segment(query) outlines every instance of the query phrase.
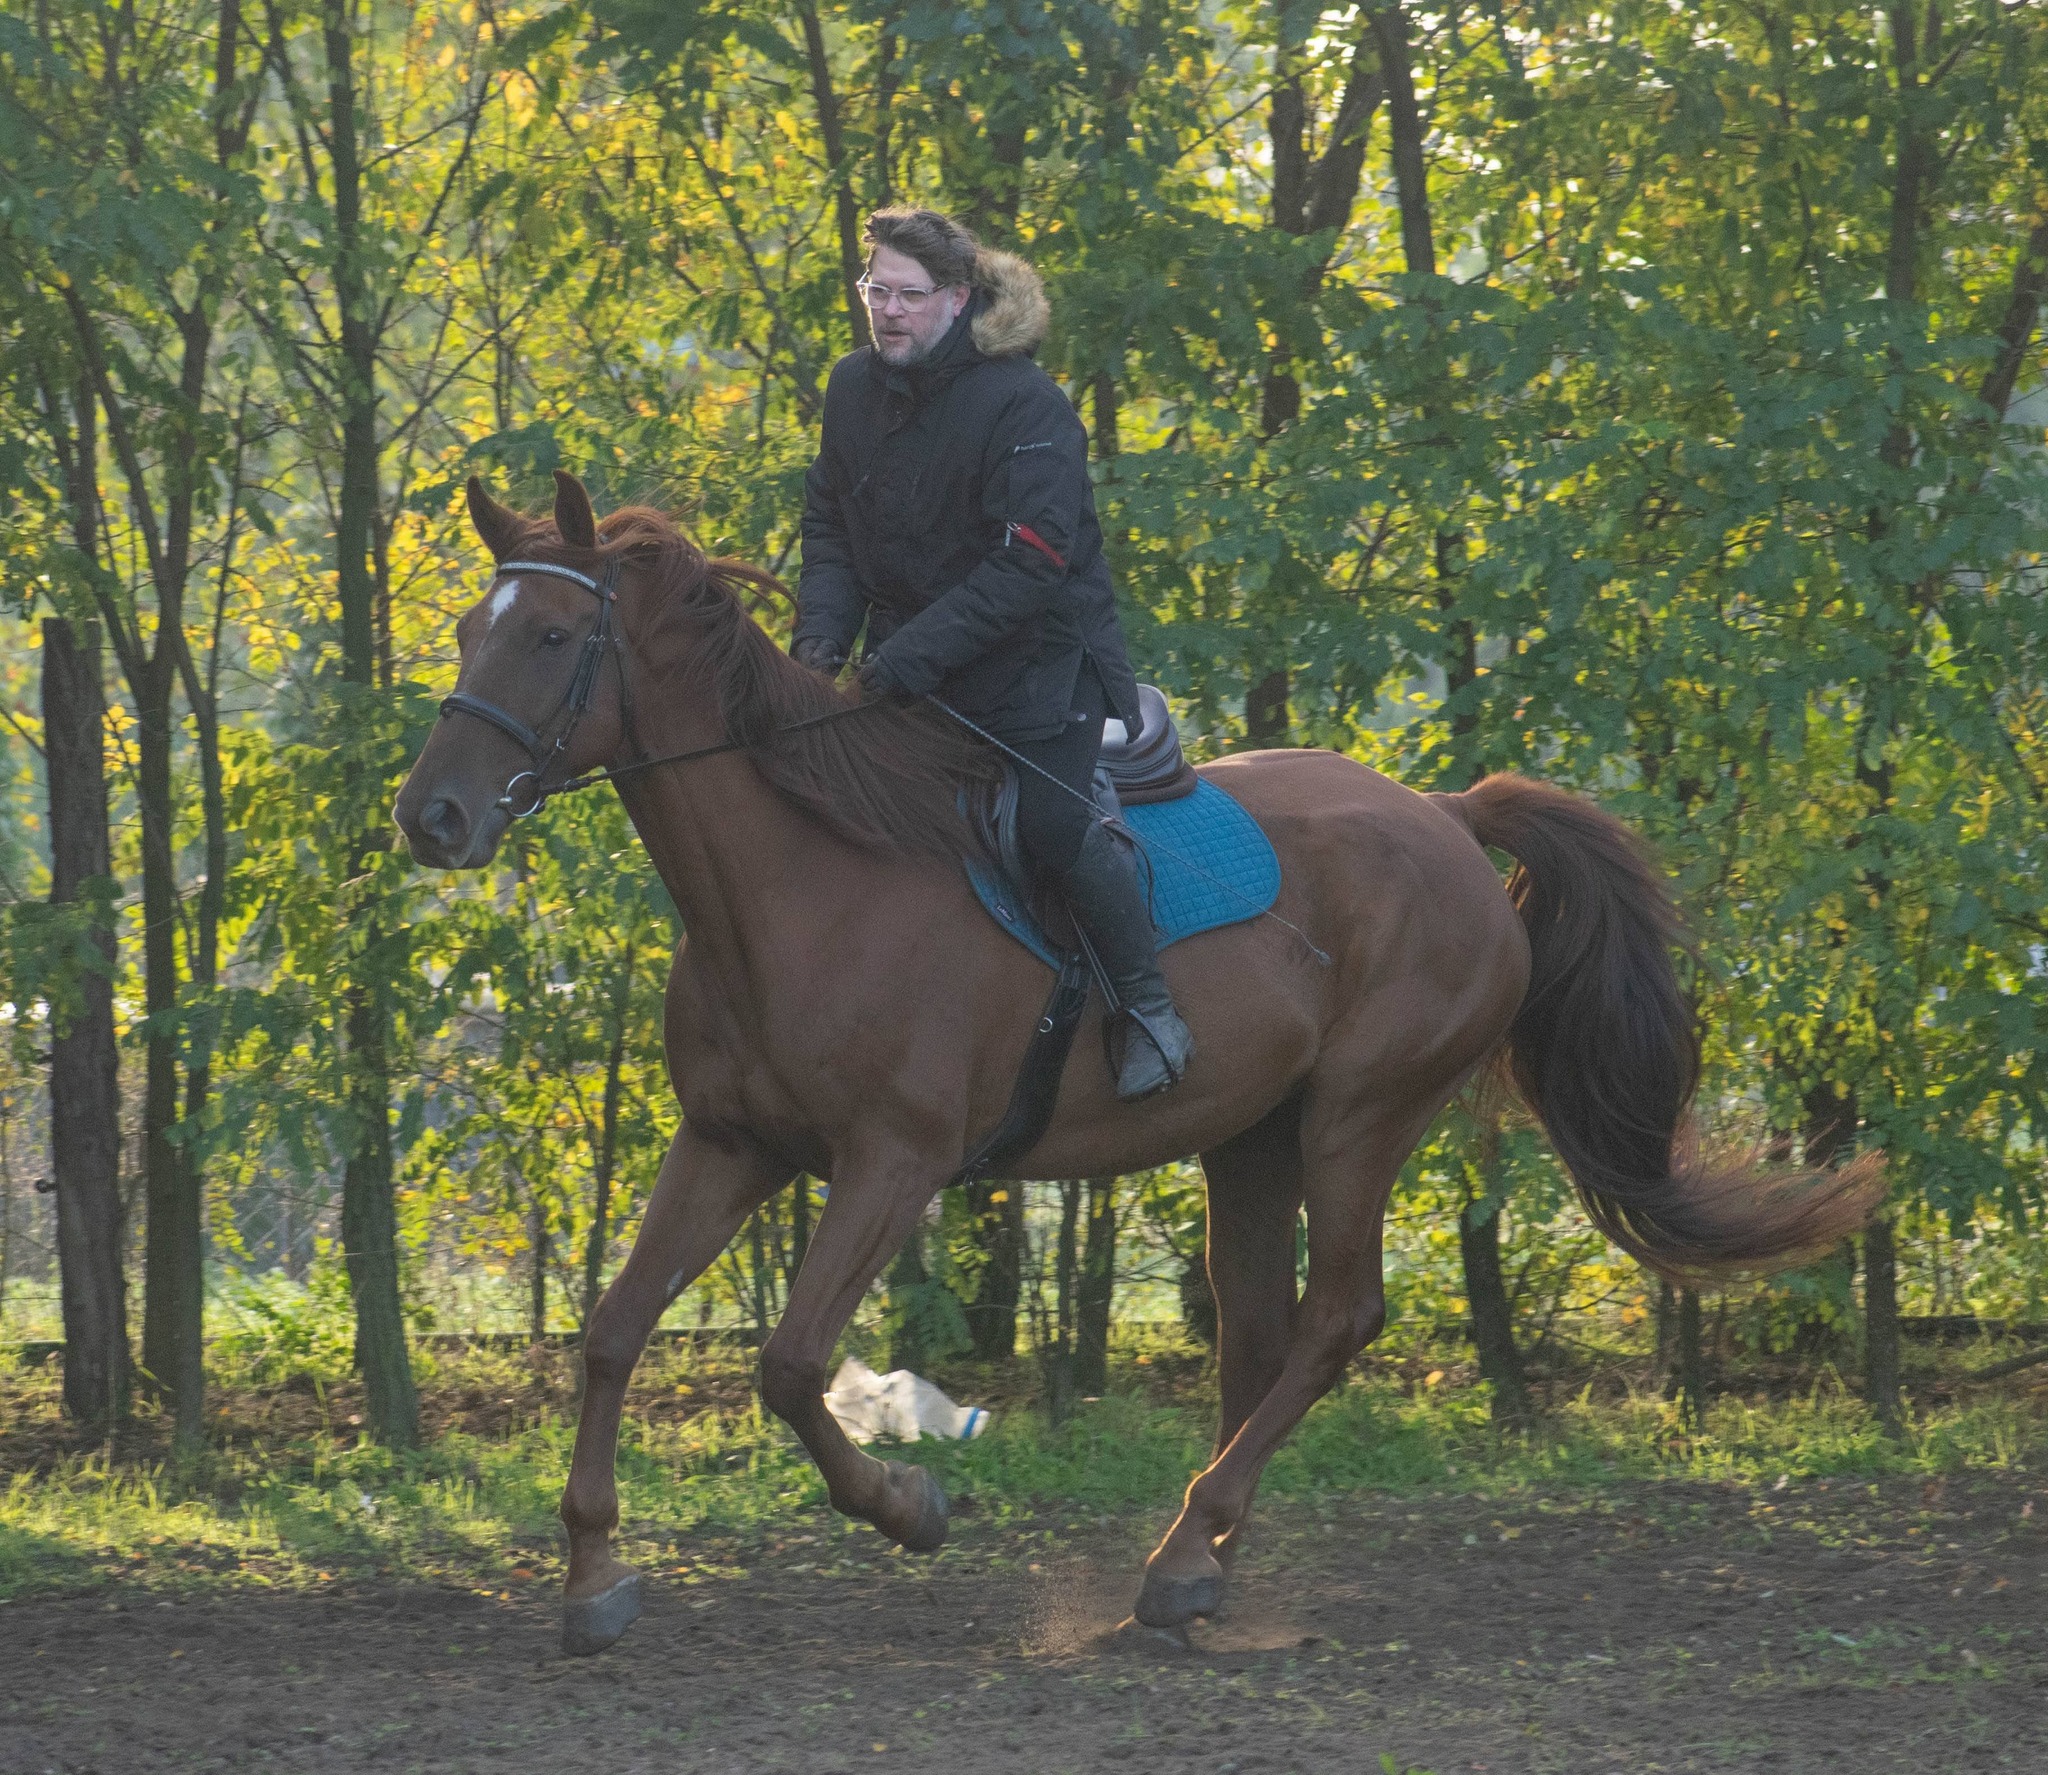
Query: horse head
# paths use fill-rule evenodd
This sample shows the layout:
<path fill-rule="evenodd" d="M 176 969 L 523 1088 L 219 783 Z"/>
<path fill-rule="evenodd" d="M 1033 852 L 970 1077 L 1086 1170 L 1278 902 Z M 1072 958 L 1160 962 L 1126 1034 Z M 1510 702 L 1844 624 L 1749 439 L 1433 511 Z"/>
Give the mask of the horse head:
<path fill-rule="evenodd" d="M 629 664 L 616 608 L 624 558 L 618 546 L 604 547 L 588 493 L 575 476 L 558 469 L 553 523 L 523 518 L 495 501 L 474 476 L 467 485 L 468 515 L 495 564 L 489 588 L 457 625 L 461 664 L 457 685 L 398 795 L 393 814 L 416 862 L 443 869 L 479 868 L 490 862 L 511 820 L 537 806 L 547 792 L 615 757 L 630 729 Z"/>

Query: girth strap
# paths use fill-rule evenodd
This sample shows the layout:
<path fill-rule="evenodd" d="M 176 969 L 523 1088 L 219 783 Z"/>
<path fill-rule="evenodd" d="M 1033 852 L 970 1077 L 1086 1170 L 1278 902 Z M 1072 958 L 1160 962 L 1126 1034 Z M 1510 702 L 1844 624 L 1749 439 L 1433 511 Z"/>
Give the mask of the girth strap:
<path fill-rule="evenodd" d="M 963 1162 L 950 1184 L 965 1184 L 997 1173 L 1030 1150 L 1043 1136 L 1052 1119 L 1067 1058 L 1089 996 L 1091 979 L 1088 963 L 1077 953 L 1068 953 L 1026 1051 L 1003 1118 Z"/>

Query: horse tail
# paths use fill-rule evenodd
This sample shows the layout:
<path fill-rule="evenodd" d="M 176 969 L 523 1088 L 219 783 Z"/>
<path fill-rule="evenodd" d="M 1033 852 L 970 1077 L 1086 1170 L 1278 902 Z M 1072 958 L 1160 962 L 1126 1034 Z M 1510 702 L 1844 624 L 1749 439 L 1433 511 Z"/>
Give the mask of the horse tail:
<path fill-rule="evenodd" d="M 1516 859 L 1507 889 L 1529 935 L 1532 974 L 1507 1042 L 1508 1075 L 1544 1126 L 1593 1222 L 1614 1242 L 1663 1275 L 1682 1282 L 1785 1267 L 1817 1256 L 1863 1225 L 1882 1191 L 1882 1159 L 1873 1153 L 1839 1169 L 1816 1172 L 1770 1170 L 1751 1156 L 1706 1160 L 1695 1149 L 1689 1113 L 1698 1082 L 1700 1051 L 1695 1009 L 1678 976 L 1671 951 L 1686 944 L 1679 915 L 1651 859 L 1627 827 L 1586 800 L 1513 774 L 1496 774 L 1460 795 L 1435 796 L 1479 841 Z"/>

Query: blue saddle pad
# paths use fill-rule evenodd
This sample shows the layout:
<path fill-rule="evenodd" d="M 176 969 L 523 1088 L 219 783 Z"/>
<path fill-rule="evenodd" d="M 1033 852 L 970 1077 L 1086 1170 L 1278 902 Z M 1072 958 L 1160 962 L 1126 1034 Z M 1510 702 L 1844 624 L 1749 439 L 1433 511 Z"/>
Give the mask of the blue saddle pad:
<path fill-rule="evenodd" d="M 1203 778 L 1190 796 L 1125 808 L 1121 818 L 1140 843 L 1150 864 L 1152 913 L 1161 948 L 1195 934 L 1257 917 L 1275 902 L 1281 882 L 1280 864 L 1271 843 L 1249 813 L 1230 795 Z M 1000 926 L 1049 966 L 1059 967 L 1060 955 L 1006 875 L 971 861 L 967 871 L 978 898 Z"/>

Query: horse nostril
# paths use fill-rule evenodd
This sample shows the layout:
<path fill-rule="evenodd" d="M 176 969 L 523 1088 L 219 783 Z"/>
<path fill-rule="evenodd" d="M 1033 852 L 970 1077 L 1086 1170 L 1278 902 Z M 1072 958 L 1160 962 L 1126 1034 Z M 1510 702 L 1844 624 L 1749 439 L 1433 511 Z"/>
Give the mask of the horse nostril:
<path fill-rule="evenodd" d="M 420 829 L 428 836 L 443 845 L 452 848 L 468 836 L 469 822 L 461 807 L 449 797 L 438 797 L 428 803 L 419 816 Z"/>

